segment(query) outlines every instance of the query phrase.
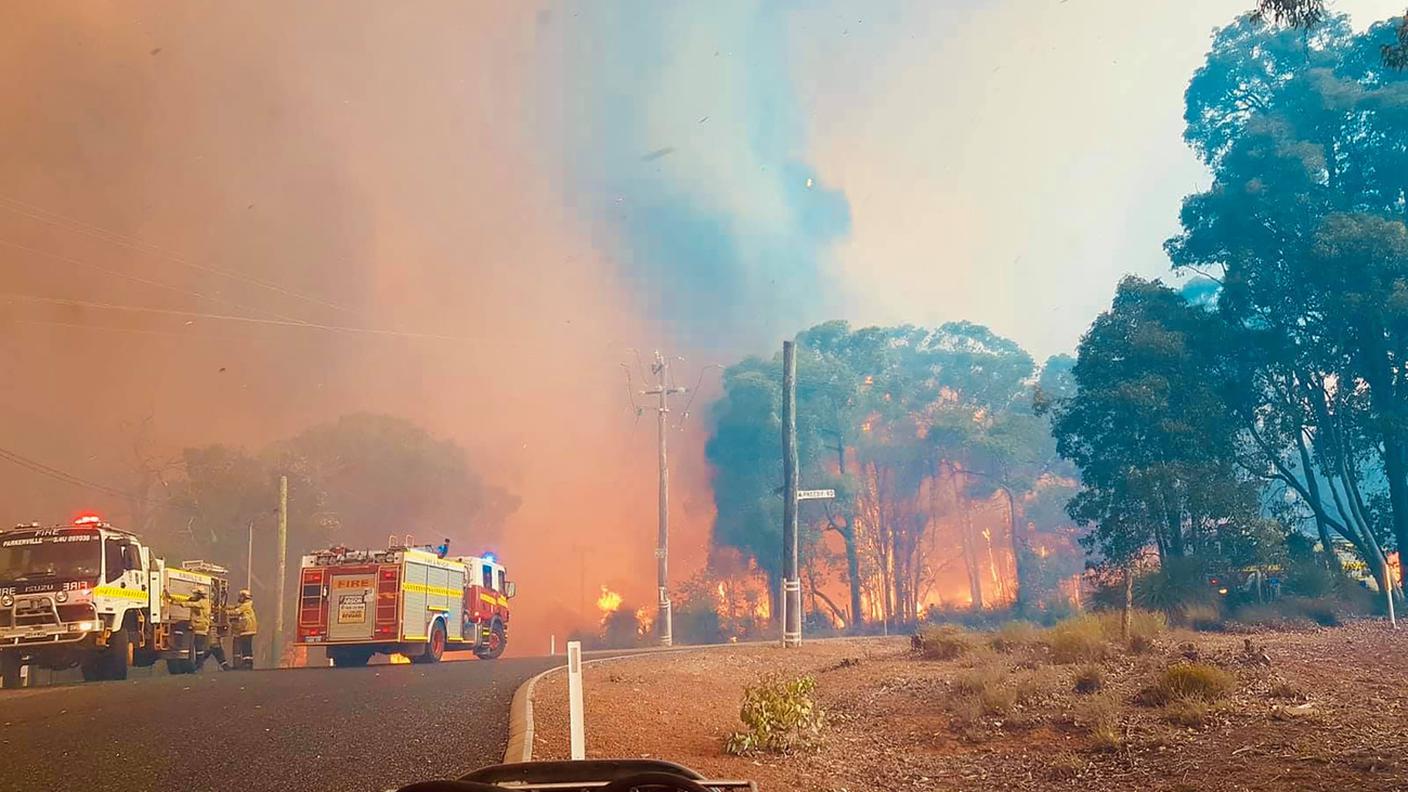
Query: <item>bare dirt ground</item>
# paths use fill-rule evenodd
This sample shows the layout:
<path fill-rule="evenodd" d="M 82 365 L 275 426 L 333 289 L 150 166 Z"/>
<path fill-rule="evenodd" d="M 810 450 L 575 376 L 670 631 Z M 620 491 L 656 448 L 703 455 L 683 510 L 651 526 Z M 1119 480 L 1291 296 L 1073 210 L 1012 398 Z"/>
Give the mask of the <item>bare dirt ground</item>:
<path fill-rule="evenodd" d="M 905 638 L 815 641 L 793 651 L 769 646 L 742 646 L 623 659 L 588 666 L 585 672 L 587 747 L 589 757 L 654 757 L 679 762 L 710 776 L 754 779 L 765 792 L 904 790 L 1408 790 L 1408 630 L 1393 632 L 1383 622 L 1359 622 L 1336 628 L 1237 635 L 1166 631 L 1141 653 L 1119 648 L 1098 663 L 1055 664 L 1046 647 L 1032 645 L 1000 652 L 986 646 L 988 634 L 975 633 L 978 647 L 951 661 L 923 660 Z M 742 689 L 771 671 L 817 678 L 816 700 L 827 712 L 821 745 L 789 755 L 729 756 L 721 748 L 727 735 L 741 726 L 738 716 Z M 1231 691 L 1209 705 L 1150 706 L 1141 692 L 1169 666 L 1192 660 L 1224 668 L 1236 681 Z M 534 759 L 567 757 L 566 675 L 555 672 L 537 686 Z M 1081 673 L 1103 677 L 1098 692 L 1076 693 L 1076 679 Z"/>

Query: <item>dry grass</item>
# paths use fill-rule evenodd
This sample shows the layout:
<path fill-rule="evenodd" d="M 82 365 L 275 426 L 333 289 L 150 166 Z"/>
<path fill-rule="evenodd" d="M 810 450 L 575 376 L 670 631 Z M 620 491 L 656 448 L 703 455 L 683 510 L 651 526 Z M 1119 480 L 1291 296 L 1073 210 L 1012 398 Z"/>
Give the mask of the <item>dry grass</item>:
<path fill-rule="evenodd" d="M 985 667 L 971 669 L 960 673 L 953 679 L 953 688 L 957 696 L 955 700 L 960 703 L 958 708 L 970 713 L 973 708 L 972 702 L 976 700 L 980 714 L 999 715 L 1009 712 L 1017 702 L 1021 693 L 1012 675 L 996 667 L 990 665 Z"/>
<path fill-rule="evenodd" d="M 1123 736 L 1120 729 L 1120 702 L 1111 694 L 1103 694 L 1083 700 L 1075 709 L 1074 716 L 1076 723 L 1087 731 L 1091 739 L 1092 749 L 1106 751 L 1117 749 L 1123 742 Z"/>
<path fill-rule="evenodd" d="M 1063 676 L 1058 669 L 1051 667 L 1043 667 L 1014 673 L 1012 684 L 1019 704 L 1028 704 L 1054 695 L 1062 685 Z"/>
<path fill-rule="evenodd" d="M 1164 706 L 1163 717 L 1166 722 L 1176 725 L 1192 728 L 1200 728 L 1206 724 L 1211 713 L 1211 706 L 1205 701 L 1197 699 L 1177 699 Z"/>
<path fill-rule="evenodd" d="M 1164 670 L 1152 685 L 1141 692 L 1141 700 L 1152 705 L 1164 705 L 1181 700 L 1200 700 L 1204 702 L 1214 702 L 1227 694 L 1236 687 L 1236 678 L 1222 669 L 1204 663 L 1186 662 L 1173 665 Z"/>
<path fill-rule="evenodd" d="M 1054 781 L 1067 781 L 1077 779 L 1086 769 L 1089 763 L 1078 755 L 1067 753 L 1062 753 L 1051 758 L 1047 768 L 1047 777 Z"/>
<path fill-rule="evenodd" d="M 1133 651 L 1144 652 L 1152 648 L 1156 638 L 1163 634 L 1168 628 L 1167 619 L 1163 613 L 1143 610 L 1133 610 L 1131 614 L 1129 635 L 1125 645 Z M 1120 642 L 1122 638 L 1122 611 L 1106 611 L 1098 615 L 1103 635 L 1107 641 Z"/>
<path fill-rule="evenodd" d="M 951 625 L 923 626 L 914 638 L 914 644 L 921 658 L 928 660 L 951 660 L 959 658 L 973 649 L 977 644 L 976 637 L 961 628 Z"/>
<path fill-rule="evenodd" d="M 1041 636 L 1041 629 L 1033 623 L 1024 621 L 1011 621 L 1005 623 L 992 633 L 988 641 L 988 645 L 998 652 L 1009 653 L 1037 643 Z"/>
<path fill-rule="evenodd" d="M 1088 695 L 1098 692 L 1104 687 L 1105 674 L 1102 668 L 1096 665 L 1088 665 L 1081 668 L 1076 675 L 1073 688 L 1076 693 Z"/>
<path fill-rule="evenodd" d="M 953 684 L 954 689 L 960 693 L 973 693 L 980 694 L 989 689 L 1000 685 L 1006 680 L 1007 676 L 1002 670 L 991 666 L 971 669 L 960 673 L 954 677 Z"/>
<path fill-rule="evenodd" d="M 1043 641 L 1050 651 L 1052 661 L 1059 664 L 1069 664 L 1095 662 L 1105 658 L 1110 650 L 1099 618 L 1089 615 L 1083 615 L 1060 623 L 1047 630 Z"/>

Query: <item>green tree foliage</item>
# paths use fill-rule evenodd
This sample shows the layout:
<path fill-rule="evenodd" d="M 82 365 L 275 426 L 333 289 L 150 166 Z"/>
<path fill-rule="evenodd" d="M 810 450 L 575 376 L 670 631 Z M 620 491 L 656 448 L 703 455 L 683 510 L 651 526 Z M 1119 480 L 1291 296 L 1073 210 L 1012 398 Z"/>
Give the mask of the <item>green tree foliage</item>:
<path fill-rule="evenodd" d="M 1194 553 L 1219 554 L 1260 522 L 1258 483 L 1241 474 L 1234 461 L 1239 425 L 1226 408 L 1221 385 L 1227 380 L 1223 340 L 1214 317 L 1192 306 L 1160 282 L 1128 277 L 1120 283 L 1110 310 L 1100 315 L 1081 341 L 1074 370 L 1075 393 L 1054 403 L 1053 429 L 1059 453 L 1080 468 L 1081 488 L 1069 505 L 1070 516 L 1093 530 L 1082 540 L 1108 563 L 1122 567 L 1153 545 L 1164 559 Z"/>
<path fill-rule="evenodd" d="M 1309 31 L 1327 18 L 1326 0 L 1257 0 L 1256 5 L 1249 17 L 1252 21 L 1273 23 L 1295 29 Z M 1380 54 L 1383 64 L 1390 69 L 1402 70 L 1408 67 L 1408 13 L 1397 27 L 1397 42 L 1380 44 Z"/>
<path fill-rule="evenodd" d="M 1356 35 L 1343 16 L 1331 15 L 1302 31 L 1242 19 L 1218 32 L 1206 62 L 1187 88 L 1187 139 L 1214 172 L 1212 187 L 1185 200 L 1181 233 L 1167 244 L 1176 267 L 1208 275 L 1218 286 L 1213 305 L 1236 356 L 1235 369 L 1242 390 L 1230 400 L 1244 427 L 1243 467 L 1283 487 L 1309 511 L 1325 544 L 1335 532 L 1349 540 L 1374 568 L 1382 568 L 1384 530 L 1370 485 L 1382 470 L 1387 492 L 1389 524 L 1399 546 L 1408 546 L 1408 381 L 1402 361 L 1408 353 L 1408 235 L 1404 227 L 1408 179 L 1408 74 L 1383 68 L 1381 56 L 1405 34 L 1397 23 L 1382 23 Z"/>

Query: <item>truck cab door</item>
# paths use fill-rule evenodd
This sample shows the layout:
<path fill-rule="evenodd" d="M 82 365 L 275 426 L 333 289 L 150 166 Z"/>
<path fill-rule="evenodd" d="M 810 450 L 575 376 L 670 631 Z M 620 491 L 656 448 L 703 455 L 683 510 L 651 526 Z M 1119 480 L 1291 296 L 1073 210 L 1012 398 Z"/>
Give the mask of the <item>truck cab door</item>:
<path fill-rule="evenodd" d="M 165 604 L 163 600 L 163 587 L 164 563 L 161 559 L 151 560 L 148 554 L 149 571 L 148 576 L 148 599 L 150 611 L 150 621 L 154 624 L 158 624 L 164 621 Z"/>
<path fill-rule="evenodd" d="M 134 591 L 139 591 L 145 594 L 149 593 L 149 580 L 142 548 L 129 542 L 124 541 L 121 545 L 124 569 L 121 587 Z"/>

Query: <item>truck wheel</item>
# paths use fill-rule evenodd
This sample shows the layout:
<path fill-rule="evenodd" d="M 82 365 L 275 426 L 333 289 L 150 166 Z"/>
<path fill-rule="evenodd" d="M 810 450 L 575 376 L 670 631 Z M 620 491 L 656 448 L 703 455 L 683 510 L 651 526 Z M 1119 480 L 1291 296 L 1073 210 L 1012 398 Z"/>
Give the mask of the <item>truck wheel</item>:
<path fill-rule="evenodd" d="M 195 656 L 196 658 L 196 650 L 193 642 L 183 649 L 180 657 L 166 660 L 167 672 L 172 675 L 189 674 L 195 673 L 196 669 Z"/>
<path fill-rule="evenodd" d="M 501 622 L 495 621 L 492 627 L 486 648 L 477 655 L 482 659 L 496 659 L 502 655 L 506 647 L 507 640 L 505 630 Z"/>
<path fill-rule="evenodd" d="M 426 664 L 440 662 L 446 647 L 446 632 L 443 621 L 437 619 L 433 624 L 429 638 L 424 651 L 421 655 L 411 657 L 412 663 Z"/>
<path fill-rule="evenodd" d="M 99 661 L 102 674 L 102 678 L 109 680 L 127 680 L 130 661 L 130 633 L 125 629 L 119 629 L 110 636 L 108 647 Z"/>
<path fill-rule="evenodd" d="M 372 651 L 353 648 L 344 649 L 328 649 L 328 656 L 336 668 L 367 666 L 371 656 Z"/>
<path fill-rule="evenodd" d="M 20 673 L 22 664 L 20 655 L 16 652 L 0 652 L 0 682 L 6 690 L 18 689 L 21 685 L 21 677 Z"/>

